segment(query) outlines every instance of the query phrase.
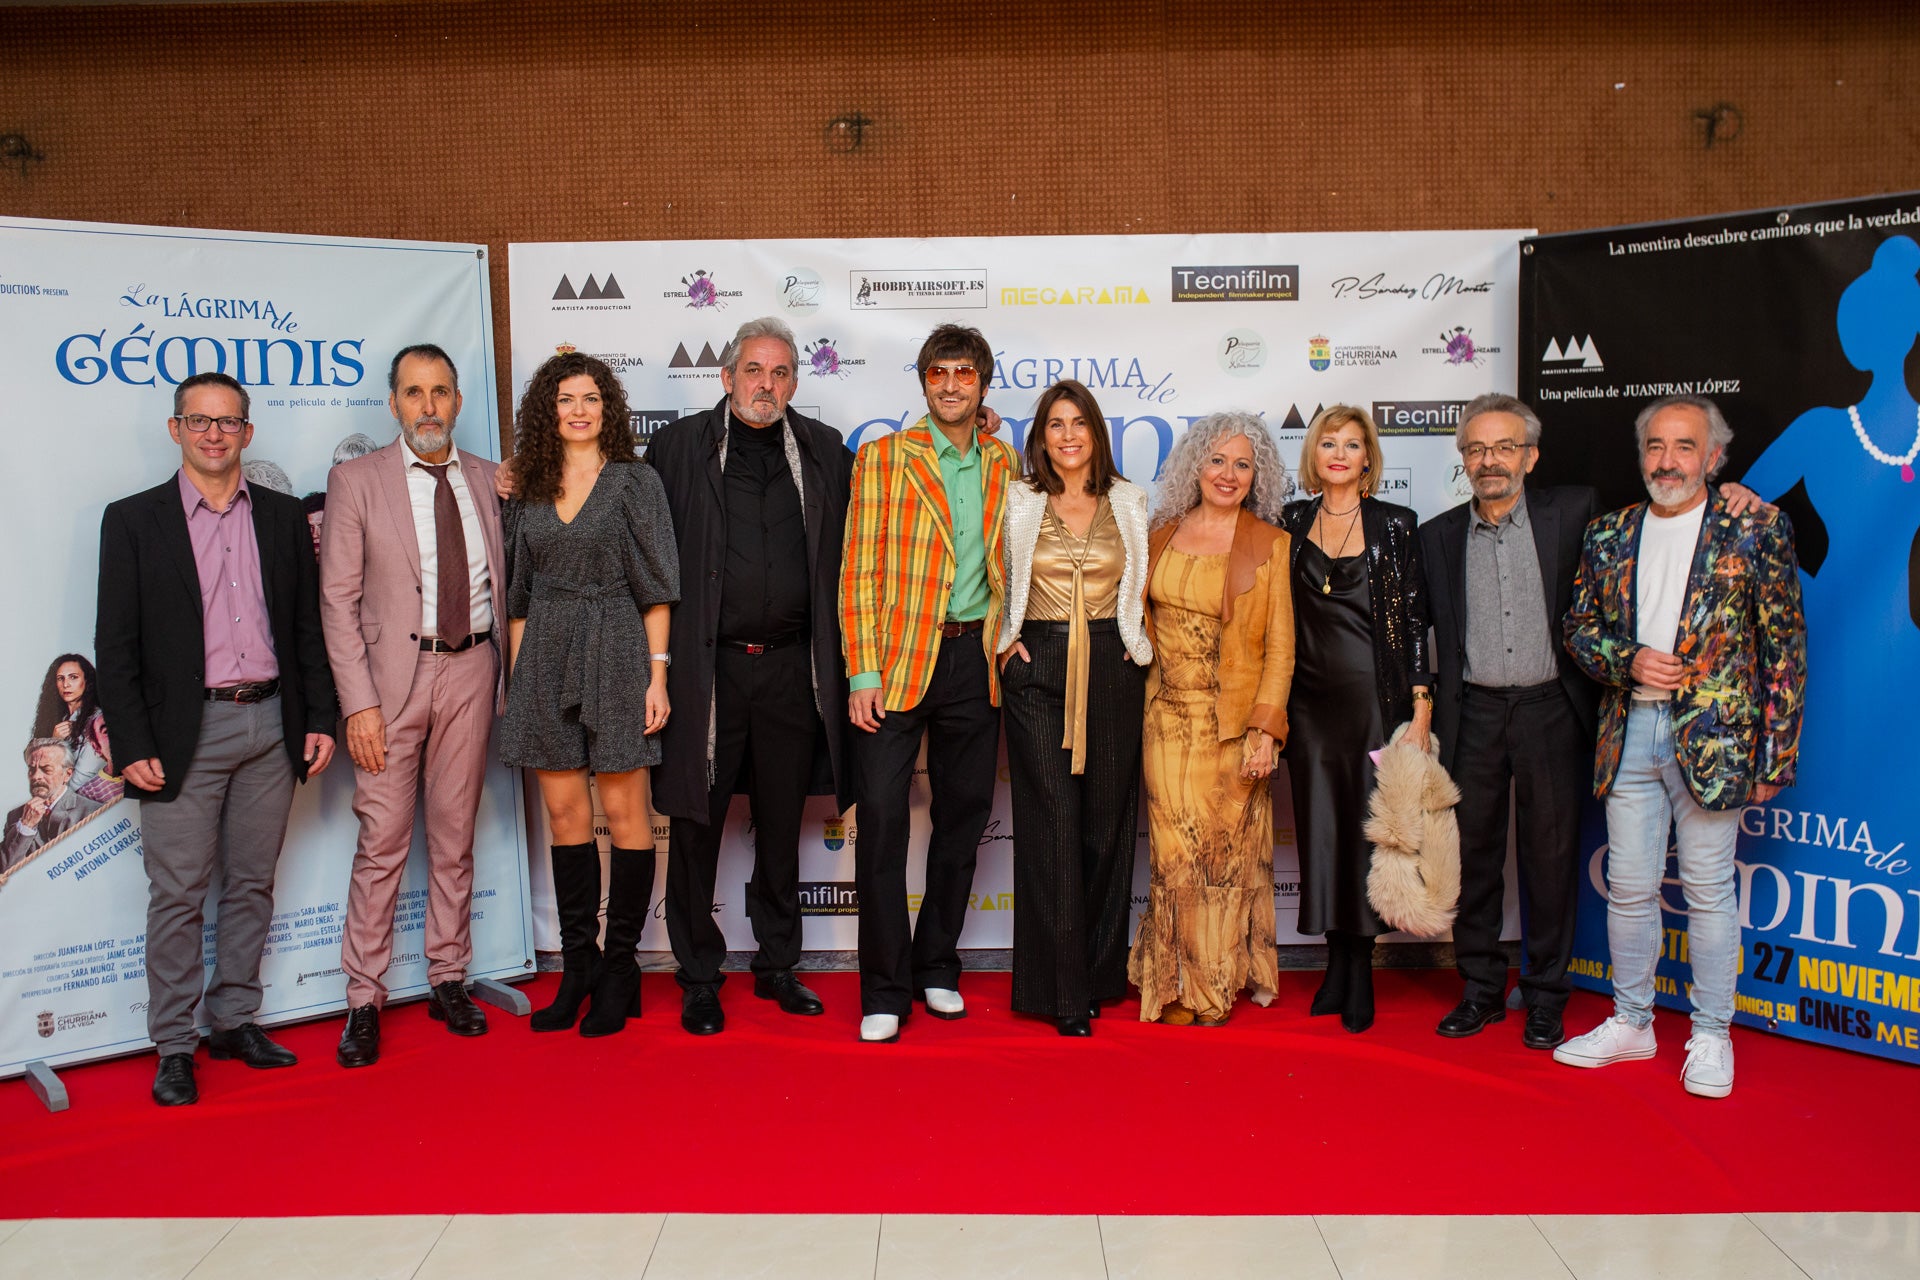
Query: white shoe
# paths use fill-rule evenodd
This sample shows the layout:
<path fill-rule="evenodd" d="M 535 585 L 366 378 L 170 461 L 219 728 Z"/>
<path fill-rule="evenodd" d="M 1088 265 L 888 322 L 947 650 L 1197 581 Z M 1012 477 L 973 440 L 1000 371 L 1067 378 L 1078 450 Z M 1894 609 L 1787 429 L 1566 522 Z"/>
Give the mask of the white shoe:
<path fill-rule="evenodd" d="M 1656 1042 L 1652 1024 L 1637 1029 L 1616 1014 L 1585 1034 L 1564 1042 L 1553 1051 L 1553 1058 L 1562 1064 L 1584 1068 L 1596 1068 L 1623 1061 L 1648 1059 L 1655 1056 Z"/>
<path fill-rule="evenodd" d="M 1687 1092 L 1698 1096 L 1716 1098 L 1726 1097 L 1732 1091 L 1734 1076 L 1733 1054 L 1729 1035 L 1696 1034 L 1687 1041 L 1687 1058 L 1682 1074 L 1683 1085 Z"/>
<path fill-rule="evenodd" d="M 956 1020 L 966 1017 L 964 1001 L 960 994 L 955 990 L 937 988 L 926 988 L 923 992 L 924 1002 L 928 1013 L 935 1017 L 947 1020 Z"/>
<path fill-rule="evenodd" d="M 863 1015 L 860 1026 L 860 1041 L 870 1043 L 889 1043 L 898 1042 L 900 1019 L 897 1015 L 883 1014 Z"/>

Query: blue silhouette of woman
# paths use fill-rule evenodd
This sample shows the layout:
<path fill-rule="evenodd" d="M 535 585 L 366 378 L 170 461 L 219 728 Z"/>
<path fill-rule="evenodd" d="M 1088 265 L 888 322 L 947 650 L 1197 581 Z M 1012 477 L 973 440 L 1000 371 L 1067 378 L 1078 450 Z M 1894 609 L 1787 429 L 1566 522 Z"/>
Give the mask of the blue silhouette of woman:
<path fill-rule="evenodd" d="M 1807 409 L 1775 440 L 1742 479 L 1760 494 L 1774 500 L 1801 481 L 1829 534 L 1829 552 L 1816 573 L 1801 572 L 1809 654 L 1808 688 L 1795 790 L 1782 803 L 1873 823 L 1872 842 L 1884 847 L 1920 830 L 1920 756 L 1911 751 L 1899 707 L 1912 705 L 1912 684 L 1920 667 L 1920 633 L 1910 601 L 1910 550 L 1920 529 L 1920 405 L 1905 384 L 1904 364 L 1920 332 L 1920 244 L 1903 235 L 1883 241 L 1867 270 L 1845 288 L 1837 304 L 1836 325 L 1843 353 L 1854 367 L 1873 376 L 1857 405 Z"/>

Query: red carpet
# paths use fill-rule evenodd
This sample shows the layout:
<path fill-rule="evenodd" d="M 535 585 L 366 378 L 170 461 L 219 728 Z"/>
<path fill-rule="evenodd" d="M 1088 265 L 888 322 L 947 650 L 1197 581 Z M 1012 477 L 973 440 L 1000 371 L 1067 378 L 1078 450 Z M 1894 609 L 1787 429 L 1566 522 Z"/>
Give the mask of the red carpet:
<path fill-rule="evenodd" d="M 963 978 L 972 1016 L 951 1024 L 915 1014 L 896 1046 L 857 1044 L 857 981 L 851 973 L 810 975 L 829 1007 L 822 1019 L 789 1018 L 731 978 L 724 1035 L 697 1040 L 678 1028 L 678 992 L 666 974 L 647 977 L 647 1016 L 616 1038 L 540 1035 L 495 1009 L 489 1037 L 457 1040 L 412 1003 L 388 1015 L 381 1063 L 348 1073 L 331 1061 L 341 1018 L 283 1030 L 302 1065 L 268 1073 L 199 1058 L 200 1105 L 167 1111 L 150 1104 L 151 1055 L 67 1071 L 73 1110 L 47 1115 L 19 1080 L 0 1084 L 0 1174 L 8 1217 L 656 1211 L 1158 1213 L 1189 1214 L 1627 1212 L 1920 1209 L 1920 1119 L 1911 1067 L 1737 1030 L 1738 1089 L 1726 1102 L 1692 1098 L 1678 1085 L 1685 1021 L 1661 1012 L 1659 1058 L 1590 1072 L 1562 1067 L 1520 1045 L 1517 1017 L 1457 1043 L 1432 1032 L 1458 991 L 1451 973 L 1382 973 L 1379 1023 L 1362 1037 L 1303 1012 L 1318 975 L 1289 974 L 1274 1008 L 1244 1007 L 1220 1030 L 1140 1025 L 1135 1003 L 1108 1010 L 1090 1041 L 1061 1039 L 1049 1023 L 1009 1016 L 1007 974 Z M 1583 1031 L 1608 1010 L 1597 997 L 1576 995 L 1568 1022 Z M 525 988 L 538 1007 L 557 982 L 551 975 Z"/>

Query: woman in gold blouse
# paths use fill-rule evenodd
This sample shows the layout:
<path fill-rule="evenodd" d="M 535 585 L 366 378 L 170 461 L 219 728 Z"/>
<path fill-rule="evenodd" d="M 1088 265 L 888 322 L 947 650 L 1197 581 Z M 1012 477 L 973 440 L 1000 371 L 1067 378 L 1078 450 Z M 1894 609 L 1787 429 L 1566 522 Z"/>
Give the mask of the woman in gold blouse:
<path fill-rule="evenodd" d="M 1025 483 L 1009 488 L 1006 521 L 1009 593 L 1000 644 L 1012 796 L 1015 903 L 1012 1004 L 1015 1011 L 1054 1019 L 1061 1035 L 1087 1036 L 1102 1003 L 1126 995 L 1126 962 L 1145 667 L 1152 657 L 1145 633 L 1142 602 L 1146 568 L 1147 494 L 1118 475 L 1104 418 L 1087 387 L 1066 379 L 1043 392 L 1025 443 Z"/>
<path fill-rule="evenodd" d="M 1130 975 L 1141 991 L 1141 1018 L 1180 1025 L 1220 1026 L 1243 988 L 1261 1006 L 1272 1001 L 1277 984 L 1269 777 L 1288 732 L 1286 710 L 1294 666 L 1288 534 L 1275 526 L 1290 483 L 1264 422 L 1249 413 L 1219 413 L 1196 421 L 1172 451 L 1162 471 L 1150 541 L 1147 593 L 1154 660 L 1146 691 L 1144 757 L 1150 840 L 1150 899 L 1131 954 Z"/>

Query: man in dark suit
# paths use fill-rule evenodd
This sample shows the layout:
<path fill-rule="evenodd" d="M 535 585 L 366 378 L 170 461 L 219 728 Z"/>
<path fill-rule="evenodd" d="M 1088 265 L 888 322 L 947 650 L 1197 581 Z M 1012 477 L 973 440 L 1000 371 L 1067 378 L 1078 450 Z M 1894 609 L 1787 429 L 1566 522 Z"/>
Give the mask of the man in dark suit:
<path fill-rule="evenodd" d="M 331 760 L 337 707 L 320 624 L 316 562 L 300 501 L 245 483 L 240 458 L 253 433 L 247 391 L 228 375 L 203 372 L 178 383 L 168 427 L 183 456 L 180 470 L 157 487 L 110 504 L 103 516 L 95 645 L 99 696 L 130 796 L 141 802 L 145 868 L 150 882 L 146 951 L 149 991 L 148 1030 L 161 1056 L 152 1096 L 162 1106 L 194 1103 L 195 1008 L 203 993 L 203 904 L 215 870 L 222 872 L 214 978 L 206 993 L 210 1056 L 262 1068 L 293 1066 L 295 1056 L 266 1037 L 254 1020 L 261 999 L 260 962 L 272 912 L 274 878 L 296 780 L 318 775 Z"/>
<path fill-rule="evenodd" d="M 755 862 L 746 902 L 758 948 L 752 962 L 755 993 L 790 1014 L 818 1015 L 823 1004 L 792 972 L 801 955 L 798 850 L 804 803 L 809 791 L 837 792 L 842 811 L 852 803 L 843 706 L 846 694 L 837 605 L 843 533 L 853 455 L 835 429 L 788 408 L 798 385 L 799 355 L 791 330 L 776 318 L 743 323 L 723 357 L 722 381 L 728 397 L 710 410 L 669 424 L 655 434 L 647 454 L 666 490 L 680 553 L 682 589 L 670 645 L 669 692 L 680 712 L 666 726 L 662 764 L 653 771 L 653 804 L 672 819 L 665 908 L 683 994 L 682 1026 L 691 1034 L 716 1034 L 725 1024 L 718 993 L 726 940 L 713 916 L 716 870 L 724 822 L 735 790 L 748 792 L 755 831 Z M 589 962 L 597 904 L 580 897 L 578 947 L 568 941 L 567 966 Z M 560 846 L 553 865 L 561 903 L 569 901 Z M 588 845 L 573 857 L 597 856 Z"/>
<path fill-rule="evenodd" d="M 1529 1047 L 1548 1050 L 1560 1043 L 1577 899 L 1580 812 L 1589 779 L 1599 691 L 1558 642 L 1587 523 L 1597 512 L 1597 492 L 1586 486 L 1537 487 L 1524 484 L 1539 458 L 1540 420 L 1526 404 L 1510 396 L 1489 393 L 1470 402 L 1462 412 L 1455 439 L 1475 498 L 1421 524 L 1419 536 L 1433 624 L 1437 672 L 1434 723 L 1442 761 L 1459 785 L 1461 896 L 1454 931 L 1456 967 L 1466 987 L 1461 1002 L 1438 1024 L 1439 1035 L 1463 1038 L 1504 1017 L 1508 960 L 1501 943 L 1510 786 L 1517 795 L 1517 858 L 1525 922 L 1526 966 L 1519 981 L 1529 1010 L 1522 1041 Z"/>
<path fill-rule="evenodd" d="M 73 755 L 64 741 L 50 737 L 32 739 L 22 753 L 28 767 L 29 799 L 6 815 L 4 836 L 0 836 L 0 873 L 23 861 L 101 806 L 70 786 L 75 764 Z"/>

